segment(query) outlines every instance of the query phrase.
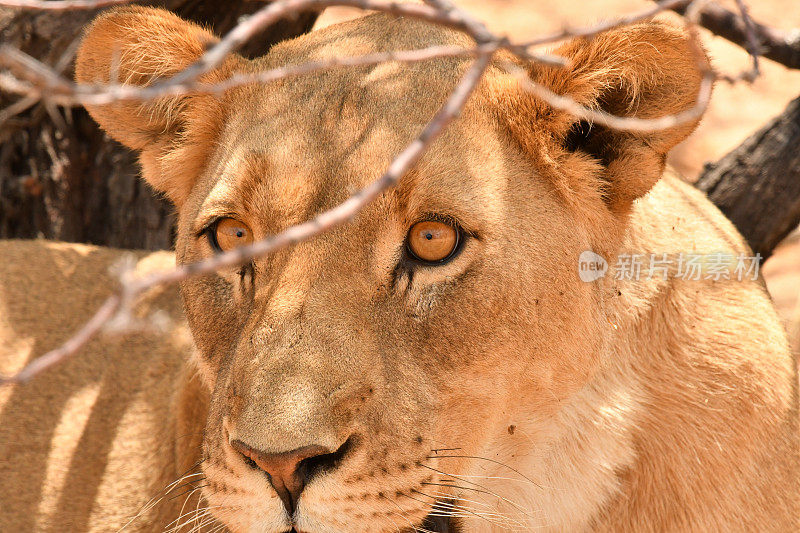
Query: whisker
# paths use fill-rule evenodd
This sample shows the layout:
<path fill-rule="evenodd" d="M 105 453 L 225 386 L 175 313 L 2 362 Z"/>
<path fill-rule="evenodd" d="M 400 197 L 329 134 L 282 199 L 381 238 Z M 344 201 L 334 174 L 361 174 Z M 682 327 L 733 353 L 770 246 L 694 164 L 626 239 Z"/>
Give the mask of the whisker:
<path fill-rule="evenodd" d="M 439 474 L 448 477 L 452 477 L 458 480 L 480 488 L 483 491 L 507 503 L 515 508 L 534 521 L 536 519 L 528 513 L 523 507 L 513 502 L 506 498 L 495 493 L 484 486 L 474 482 L 452 475 L 446 473 L 424 464 L 422 466 Z M 450 488 L 463 488 L 465 487 L 454 486 Z"/>
<path fill-rule="evenodd" d="M 454 515 L 438 515 L 434 514 L 434 510 L 436 507 L 437 500 L 433 497 L 434 505 L 430 507 L 432 510 L 425 516 L 456 516 Z M 419 499 L 413 497 L 407 494 L 402 495 L 406 497 L 423 504 L 426 507 L 430 505 L 429 503 Z M 413 492 L 429 497 L 431 497 L 419 491 L 412 489 L 412 493 Z"/>
<path fill-rule="evenodd" d="M 199 510 L 202 502 L 203 501 L 202 492 L 199 498 L 198 496 L 198 500 L 196 506 L 196 510 Z M 193 523 L 197 524 L 199 519 L 199 515 L 195 513 L 195 517 Z M 204 513 L 203 516 L 211 516 L 211 513 L 207 506 L 206 509 L 207 513 Z M 199 487 L 200 491 L 204 487 Z M 191 529 L 194 529 L 194 525 L 193 528 Z"/>
<path fill-rule="evenodd" d="M 200 475 L 204 476 L 202 472 L 188 474 L 192 470 L 200 466 L 205 460 L 204 458 L 193 465 L 174 481 L 168 484 L 144 505 L 140 509 L 131 519 L 118 530 L 118 533 L 124 530 L 137 519 L 145 513 L 149 511 L 159 503 L 160 503 L 167 494 L 176 488 L 176 485 L 189 478 Z"/>
<path fill-rule="evenodd" d="M 188 493 L 180 510 L 178 518 L 167 524 L 166 528 L 179 521 L 192 513 L 197 513 L 197 509 L 194 511 L 190 511 L 183 513 L 189 500 L 193 493 L 201 489 L 194 489 Z M 198 499 L 198 508 L 203 498 L 202 497 Z M 178 531 L 174 527 L 171 531 L 173 530 Z"/>
<path fill-rule="evenodd" d="M 504 467 L 521 476 L 526 480 L 538 488 L 543 489 L 543 487 L 518 470 L 502 462 L 492 459 L 479 456 L 461 455 L 435 455 L 426 457 L 429 459 L 458 458 L 482 460 Z"/>
<path fill-rule="evenodd" d="M 517 524 L 525 530 L 529 530 L 532 526 L 529 524 L 525 524 L 531 519 L 528 517 L 523 517 L 517 518 L 506 512 L 500 513 L 499 511 L 498 513 Z M 417 491 L 419 494 L 423 494 L 430 498 L 437 498 L 437 503 L 441 504 L 446 503 L 441 500 L 443 497 L 452 501 L 453 495 L 435 490 L 430 492 L 434 495 L 433 496 Z M 465 502 L 487 508 L 497 510 L 493 506 L 486 502 L 460 497 L 458 499 L 458 503 Z M 487 514 L 496 514 L 492 511 L 486 511 L 482 509 L 471 509 L 475 512 Z M 538 525 L 535 527 L 543 527 Z"/>
<path fill-rule="evenodd" d="M 382 497 L 397 507 L 400 513 L 400 516 L 407 522 L 414 532 L 425 533 L 436 533 L 419 526 L 414 525 L 412 521 L 408 518 L 400 505 L 396 502 L 390 498 L 385 495 Z"/>
<path fill-rule="evenodd" d="M 507 521 L 515 522 L 521 526 L 523 525 L 515 520 L 501 513 L 486 511 L 469 509 L 468 507 L 455 503 L 451 503 L 453 497 L 449 497 L 451 502 L 443 501 L 435 497 L 419 491 L 415 492 L 434 500 L 433 510 L 438 509 L 451 515 L 455 511 L 462 511 L 475 517 L 480 518 L 496 526 L 498 521 L 504 525 Z M 441 509 L 449 507 L 451 510 Z"/>
<path fill-rule="evenodd" d="M 452 503 L 441 501 L 437 499 L 436 503 L 434 504 L 433 508 L 442 510 L 446 509 L 461 510 L 467 511 L 475 513 L 479 513 L 483 516 L 487 516 L 506 517 L 503 513 L 471 509 L 469 507 L 460 504 L 461 500 L 458 500 L 458 503 Z"/>
<path fill-rule="evenodd" d="M 492 505 L 486 502 L 459 497 L 458 500 L 460 502 L 465 502 L 470 503 L 492 509 Z M 435 497 L 439 501 L 444 498 L 444 499 L 453 500 L 453 495 L 446 493 L 433 490 L 435 491 L 430 491 Z"/>
<path fill-rule="evenodd" d="M 191 475 L 185 476 L 172 484 L 178 483 L 179 482 L 183 482 L 175 486 L 171 487 L 167 492 L 168 493 L 178 489 L 190 483 L 196 482 L 206 478 L 206 475 L 202 472 L 198 472 Z M 197 477 L 200 476 L 199 480 L 190 479 L 190 478 Z"/>
<path fill-rule="evenodd" d="M 456 448 L 441 448 L 431 449 L 431 452 L 436 453 L 440 452 L 441 451 L 457 451 L 463 449 L 459 447 Z"/>
<path fill-rule="evenodd" d="M 171 522 L 165 527 L 165 533 L 175 533 L 179 531 L 184 527 L 190 523 L 196 523 L 199 521 L 206 524 L 206 520 L 216 520 L 211 513 L 214 510 L 233 510 L 242 508 L 240 506 L 234 506 L 218 505 L 220 506 L 209 506 L 195 509 L 187 512 Z M 190 531 L 195 531 L 196 524 Z M 169 528 L 172 524 L 176 524 L 173 527 Z M 179 521 L 185 519 L 182 523 Z"/>
<path fill-rule="evenodd" d="M 204 528 L 208 526 L 215 525 L 217 521 L 214 516 L 210 514 L 203 516 L 205 517 L 193 526 L 189 533 L 199 533 Z"/>
<path fill-rule="evenodd" d="M 169 500 L 173 500 L 188 493 L 190 494 L 191 493 L 209 486 L 209 484 L 198 486 L 189 488 L 185 491 L 179 494 L 170 497 Z"/>
<path fill-rule="evenodd" d="M 494 476 L 475 474 L 457 474 L 463 478 L 468 478 L 483 479 L 494 480 L 511 481 L 519 483 L 530 484 L 531 482 L 525 479 L 522 479 L 504 476 Z M 542 485 L 535 484 L 537 487 L 542 488 Z"/>
<path fill-rule="evenodd" d="M 206 516 L 211 513 L 208 508 L 203 508 L 190 511 L 178 519 L 186 518 L 183 522 L 179 522 L 173 527 L 168 530 L 167 529 L 167 533 L 176 533 L 194 520 L 196 520 L 200 517 L 204 518 Z"/>
<path fill-rule="evenodd" d="M 483 511 L 477 511 L 464 506 L 455 506 L 447 509 L 436 508 L 431 512 L 429 516 L 452 516 L 467 519 L 471 519 L 478 518 L 494 526 L 499 526 L 507 530 L 520 530 L 524 531 L 529 529 L 521 522 L 507 515 L 499 513 L 491 513 Z"/>
<path fill-rule="evenodd" d="M 459 489 L 466 490 L 470 490 L 476 492 L 493 495 L 490 491 L 486 490 L 469 487 L 460 486 L 460 485 L 442 483 L 426 482 L 422 482 L 421 485 L 439 486 L 442 487 Z"/>

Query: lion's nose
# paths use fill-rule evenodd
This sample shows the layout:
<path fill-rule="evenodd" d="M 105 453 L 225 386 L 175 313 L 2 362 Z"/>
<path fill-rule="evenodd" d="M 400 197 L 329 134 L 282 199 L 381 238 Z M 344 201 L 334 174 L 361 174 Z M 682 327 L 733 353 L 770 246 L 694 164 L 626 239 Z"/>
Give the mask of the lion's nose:
<path fill-rule="evenodd" d="M 239 440 L 233 440 L 230 445 L 247 459 L 252 461 L 251 465 L 256 467 L 268 474 L 270 482 L 281 499 L 290 516 L 293 514 L 298 499 L 308 480 L 319 471 L 333 467 L 343 456 L 350 441 L 345 442 L 338 450 L 334 451 L 322 446 L 316 445 L 304 446 L 290 451 L 275 453 L 264 452 L 253 448 Z"/>

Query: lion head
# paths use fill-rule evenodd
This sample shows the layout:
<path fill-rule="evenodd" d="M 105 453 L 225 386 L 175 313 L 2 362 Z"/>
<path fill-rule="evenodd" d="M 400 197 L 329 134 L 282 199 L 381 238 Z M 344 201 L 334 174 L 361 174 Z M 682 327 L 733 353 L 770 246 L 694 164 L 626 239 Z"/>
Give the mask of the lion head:
<path fill-rule="evenodd" d="M 300 532 L 386 531 L 420 528 L 444 531 L 460 522 L 477 531 L 513 516 L 526 527 L 540 519 L 518 511 L 512 493 L 543 488 L 516 467 L 563 430 L 567 404 L 596 374 L 608 347 L 607 286 L 580 282 L 575 261 L 583 250 L 614 251 L 624 238 L 632 203 L 651 189 L 663 172 L 667 151 L 692 131 L 693 123 L 651 133 L 624 133 L 582 123 L 525 92 L 503 65 L 509 61 L 526 70 L 533 81 L 586 105 L 627 116 L 657 117 L 692 107 L 701 79 L 682 31 L 660 23 L 644 23 L 569 42 L 555 51 L 570 61 L 564 68 L 527 63 L 499 53 L 464 110 L 396 186 L 359 212 L 351 222 L 251 263 L 182 282 L 182 295 L 197 349 L 196 364 L 211 396 L 203 446 L 204 496 L 217 519 L 235 531 Z M 381 175 L 396 154 L 411 142 L 448 96 L 472 59 L 463 57 L 334 69 L 268 83 L 233 86 L 218 94 L 207 92 L 90 106 L 91 114 L 112 137 L 139 152 L 144 179 L 174 203 L 178 211 L 177 258 L 184 265 L 280 232 L 337 205 Z M 145 86 L 193 64 L 216 39 L 210 32 L 162 10 L 134 7 L 107 12 L 88 28 L 77 59 L 77 79 L 83 83 L 117 81 Z M 321 30 L 281 44 L 254 61 L 233 54 L 199 81 L 218 84 L 236 75 L 327 58 L 439 45 L 471 46 L 466 36 L 411 19 L 378 14 Z M 609 445 L 609 473 L 622 454 Z M 607 494 L 598 489 L 586 501 L 602 500 Z M 571 457 L 557 458 L 566 474 Z M 497 489 L 504 483 L 517 484 L 511 492 Z"/>

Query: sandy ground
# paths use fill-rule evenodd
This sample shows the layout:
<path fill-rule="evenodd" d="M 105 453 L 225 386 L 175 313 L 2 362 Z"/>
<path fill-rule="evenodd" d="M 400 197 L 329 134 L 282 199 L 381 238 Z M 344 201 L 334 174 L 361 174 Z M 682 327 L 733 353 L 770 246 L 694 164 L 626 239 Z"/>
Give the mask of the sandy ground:
<path fill-rule="evenodd" d="M 752 84 L 740 83 L 733 86 L 722 83 L 717 84 L 708 110 L 703 121 L 694 134 L 672 152 L 670 162 L 690 180 L 694 180 L 705 162 L 717 160 L 782 111 L 789 102 L 800 94 L 800 71 L 791 71 L 778 64 L 762 59 L 762 76 Z M 584 25 L 649 8 L 653 3 L 642 0 L 549 1 L 539 0 L 453 0 L 456 4 L 466 9 L 495 32 L 507 35 L 513 40 L 524 40 L 566 27 Z M 763 271 L 779 312 L 787 324 L 796 350 L 800 353 L 800 237 L 787 240 L 764 266 Z M 800 27 L 800 3 L 796 0 L 752 0 L 748 2 L 753 19 L 769 26 L 787 30 Z M 704 42 L 718 68 L 726 72 L 737 73 L 749 66 L 749 57 L 744 50 L 703 30 Z M 348 8 L 328 8 L 316 25 L 320 27 L 362 15 L 359 10 Z M 734 0 L 726 0 L 719 3 L 735 10 Z M 681 18 L 672 14 L 660 15 L 679 23 Z"/>

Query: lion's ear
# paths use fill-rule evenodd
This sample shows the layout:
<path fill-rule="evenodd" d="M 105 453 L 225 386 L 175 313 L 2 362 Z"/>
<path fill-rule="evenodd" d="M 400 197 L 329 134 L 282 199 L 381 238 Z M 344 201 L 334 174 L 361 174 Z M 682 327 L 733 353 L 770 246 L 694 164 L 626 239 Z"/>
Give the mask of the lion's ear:
<path fill-rule="evenodd" d="M 591 38 L 575 39 L 558 48 L 555 53 L 569 60 L 569 65 L 563 68 L 533 64 L 526 67 L 532 80 L 558 94 L 566 96 L 589 108 L 600 109 L 618 116 L 651 119 L 679 113 L 692 108 L 696 103 L 702 79 L 697 57 L 702 51 L 692 46 L 683 30 L 658 22 L 649 22 L 612 30 Z M 516 87 L 513 108 L 505 112 L 516 117 L 509 124 L 515 137 L 534 151 L 542 149 L 541 141 L 532 142 L 531 135 L 553 139 L 559 145 L 554 151 L 589 155 L 600 164 L 602 195 L 613 211 L 625 212 L 635 199 L 647 193 L 662 175 L 668 151 L 692 132 L 700 118 L 666 129 L 648 132 L 632 132 L 620 131 L 578 120 L 568 113 L 555 110 L 539 99 Z"/>
<path fill-rule="evenodd" d="M 122 83 L 147 87 L 158 79 L 173 76 L 197 60 L 218 39 L 204 29 L 162 9 L 135 7 L 110 10 L 98 17 L 87 28 L 76 57 L 76 80 L 83 84 Z M 201 129 L 206 136 L 216 129 L 214 111 L 220 104 L 208 95 L 185 95 L 159 98 L 147 101 L 119 101 L 108 104 L 86 106 L 93 118 L 115 139 L 140 153 L 143 176 L 155 189 L 164 193 L 179 206 L 186 197 L 196 176 L 187 171 L 179 173 L 166 172 L 162 164 L 186 139 L 187 126 L 196 121 L 194 130 Z M 229 76 L 230 63 L 226 64 L 204 75 L 200 80 L 211 83 Z"/>

